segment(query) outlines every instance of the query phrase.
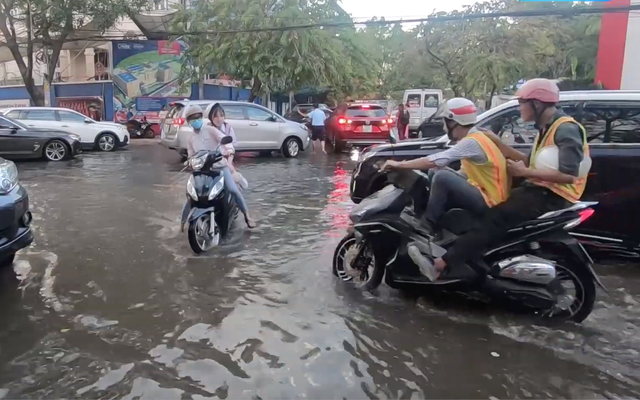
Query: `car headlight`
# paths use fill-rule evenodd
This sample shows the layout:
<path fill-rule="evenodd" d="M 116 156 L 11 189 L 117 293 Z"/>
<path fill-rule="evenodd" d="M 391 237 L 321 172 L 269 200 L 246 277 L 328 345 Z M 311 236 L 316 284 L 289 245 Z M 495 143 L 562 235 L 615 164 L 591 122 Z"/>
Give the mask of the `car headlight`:
<path fill-rule="evenodd" d="M 81 138 L 79 135 L 75 134 L 69 134 L 69 136 L 73 139 L 80 142 Z"/>
<path fill-rule="evenodd" d="M 187 183 L 187 192 L 190 197 L 195 201 L 199 200 L 198 199 L 198 196 L 196 190 L 194 186 L 194 179 L 193 175 L 191 175 Z"/>
<path fill-rule="evenodd" d="M 204 165 L 206 157 L 206 155 L 204 156 L 196 157 L 192 157 L 190 161 L 190 167 L 191 167 L 193 171 L 197 171 L 201 169 Z"/>
<path fill-rule="evenodd" d="M 14 163 L 10 161 L 4 161 L 0 166 L 0 194 L 6 194 L 10 192 L 18 183 L 18 172 L 16 167 Z"/>
<path fill-rule="evenodd" d="M 224 177 L 220 177 L 222 178 L 214 185 L 209 194 L 208 199 L 208 200 L 212 200 L 213 199 L 223 190 L 225 182 Z"/>

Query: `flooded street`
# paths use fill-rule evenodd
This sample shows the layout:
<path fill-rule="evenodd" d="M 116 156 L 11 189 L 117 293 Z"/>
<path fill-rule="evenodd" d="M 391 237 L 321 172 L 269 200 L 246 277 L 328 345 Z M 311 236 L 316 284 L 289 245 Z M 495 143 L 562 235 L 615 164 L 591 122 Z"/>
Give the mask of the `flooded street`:
<path fill-rule="evenodd" d="M 347 157 L 302 155 L 299 159 L 241 157 L 236 163 L 251 185 L 244 195 L 259 227 L 249 232 L 241 221 L 231 242 L 205 256 L 193 256 L 185 234 L 179 233 L 179 214 L 185 198 L 186 177 L 177 155 L 156 144 L 136 144 L 124 151 L 106 154 L 88 153 L 73 161 L 59 163 L 19 162 L 20 178 L 29 193 L 34 216 L 35 244 L 19 253 L 15 266 L 18 280 L 3 273 L 0 289 L 0 398 L 246 399 L 487 398 L 609 398 L 640 397 L 640 265 L 610 265 L 597 267 L 611 295 L 599 292 L 595 311 L 582 325 L 536 326 L 532 318 L 456 299 L 415 298 L 383 286 L 374 294 L 362 293 L 335 280 L 330 270 L 333 251 L 345 230 L 351 205 L 348 186 L 353 165 Z"/>

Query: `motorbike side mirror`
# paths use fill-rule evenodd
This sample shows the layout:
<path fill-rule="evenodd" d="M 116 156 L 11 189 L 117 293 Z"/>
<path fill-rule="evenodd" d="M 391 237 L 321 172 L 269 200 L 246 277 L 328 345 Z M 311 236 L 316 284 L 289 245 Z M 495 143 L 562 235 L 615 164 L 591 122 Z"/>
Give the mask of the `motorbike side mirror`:
<path fill-rule="evenodd" d="M 223 137 L 220 143 L 223 145 L 225 145 L 229 144 L 233 142 L 233 138 L 230 136 L 226 136 L 224 137 Z"/>
<path fill-rule="evenodd" d="M 85 118 L 84 121 L 86 123 L 91 123 L 95 122 L 93 120 L 89 118 Z"/>

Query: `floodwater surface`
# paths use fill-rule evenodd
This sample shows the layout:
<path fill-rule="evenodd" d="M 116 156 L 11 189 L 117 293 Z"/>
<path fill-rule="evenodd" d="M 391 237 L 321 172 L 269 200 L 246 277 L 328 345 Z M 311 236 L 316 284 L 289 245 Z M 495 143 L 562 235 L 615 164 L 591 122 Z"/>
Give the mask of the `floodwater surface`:
<path fill-rule="evenodd" d="M 330 270 L 334 248 L 344 233 L 351 205 L 348 187 L 352 165 L 346 157 L 302 155 L 299 159 L 241 157 L 236 163 L 251 185 L 244 195 L 260 226 L 249 232 L 241 221 L 230 242 L 204 256 L 194 256 L 178 225 L 187 178 L 176 154 L 157 145 L 134 144 L 127 150 L 107 154 L 87 153 L 75 160 L 59 163 L 19 162 L 20 177 L 29 194 L 34 215 L 35 244 L 20 253 L 14 266 L 17 280 L 5 271 L 0 286 L 0 398 L 254 399 L 519 398 L 611 398 L 640 396 L 640 265 L 597 267 L 611 295 L 600 292 L 594 313 L 582 325 L 537 326 L 534 319 L 465 301 L 443 298 L 416 298 L 382 286 L 375 294 L 362 293 L 336 280 Z"/>

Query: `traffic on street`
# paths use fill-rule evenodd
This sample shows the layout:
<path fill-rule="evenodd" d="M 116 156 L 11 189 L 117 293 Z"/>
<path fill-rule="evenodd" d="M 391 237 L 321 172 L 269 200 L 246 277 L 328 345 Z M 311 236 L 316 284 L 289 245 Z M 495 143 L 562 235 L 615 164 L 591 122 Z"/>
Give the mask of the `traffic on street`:
<path fill-rule="evenodd" d="M 0 398 L 102 398 L 149 399 L 264 398 L 626 398 L 640 396 L 640 308 L 640 278 L 635 264 L 612 262 L 597 264 L 595 270 L 609 292 L 599 291 L 592 314 L 580 324 L 548 324 L 533 315 L 447 293 L 432 294 L 414 289 L 399 291 L 384 285 L 373 291 L 356 290 L 331 273 L 335 249 L 350 225 L 351 179 L 357 164 L 346 154 L 305 153 L 294 159 L 277 154 L 263 158 L 251 153 L 237 155 L 233 163 L 251 185 L 242 193 L 258 226 L 250 230 L 237 220 L 231 233 L 214 249 L 196 257 L 179 225 L 189 175 L 178 153 L 150 140 L 140 139 L 123 149 L 105 153 L 91 152 L 58 162 L 16 161 L 20 183 L 29 193 L 34 244 L 17 253 L 12 268 L 2 270 L 0 288 Z"/>

